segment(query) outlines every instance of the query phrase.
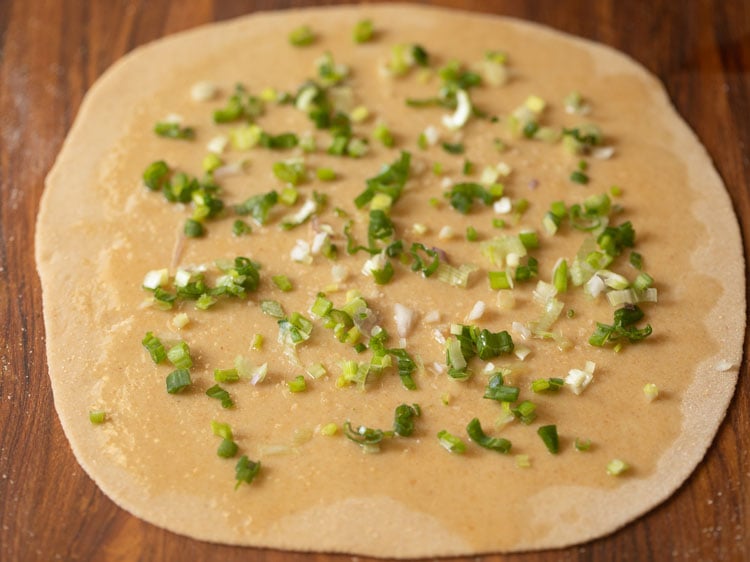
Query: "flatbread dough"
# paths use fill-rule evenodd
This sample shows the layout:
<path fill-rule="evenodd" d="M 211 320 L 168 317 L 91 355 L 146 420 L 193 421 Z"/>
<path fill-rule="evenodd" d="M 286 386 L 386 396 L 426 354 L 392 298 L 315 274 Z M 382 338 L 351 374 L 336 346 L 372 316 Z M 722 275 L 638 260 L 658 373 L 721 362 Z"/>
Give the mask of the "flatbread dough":
<path fill-rule="evenodd" d="M 107 495 L 134 515 L 175 532 L 208 541 L 309 551 L 336 551 L 387 557 L 437 556 L 561 547 L 610 533 L 664 500 L 685 480 L 703 456 L 723 418 L 736 382 L 745 325 L 744 270 L 739 231 L 727 194 L 703 147 L 670 105 L 662 86 L 638 64 L 613 50 L 526 22 L 402 4 L 262 13 L 168 37 L 126 55 L 92 87 L 47 181 L 38 221 L 36 253 L 43 289 L 48 361 L 57 411 L 77 459 Z M 333 167 L 341 179 L 326 185 L 313 179 L 299 187 L 304 199 L 315 189 L 328 193 L 331 203 L 318 221 L 341 226 L 332 209 L 339 204 L 365 224 L 351 202 L 369 178 L 407 149 L 413 154 L 412 176 L 392 215 L 399 233 L 445 250 L 454 265 L 471 262 L 481 267 L 466 290 L 423 278 L 400 266 L 392 283 L 382 288 L 359 273 L 366 256 L 339 254 L 350 275 L 340 288 L 360 290 L 396 343 L 393 305 L 401 302 L 419 313 L 405 346 L 426 365 L 415 377 L 419 390 L 405 391 L 395 374 L 384 375 L 365 390 L 335 387 L 340 361 L 352 354 L 317 322 L 312 340 L 298 348 L 302 365 L 323 362 L 330 374 L 308 382 L 307 393 L 290 394 L 285 383 L 305 371 L 283 357 L 275 320 L 260 313 L 259 301 L 272 298 L 306 315 L 318 289 L 331 282 L 331 263 L 317 255 L 312 266 L 295 263 L 288 256 L 297 239 L 311 240 L 308 224 L 283 234 L 276 219 L 243 237 L 231 236 L 232 216 L 208 223 L 206 238 L 182 240 L 182 225 L 189 212 L 141 186 L 143 168 L 158 158 L 197 177 L 208 140 L 236 125 L 213 125 L 210 112 L 224 104 L 237 81 L 256 94 L 266 87 L 294 93 L 326 50 L 353 70 L 351 83 L 356 105 L 365 105 L 375 116 L 354 130 L 369 137 L 378 118 L 387 122 L 398 140 L 391 150 L 372 140 L 369 154 L 359 159 L 328 156 L 323 149 L 305 157 L 309 167 Z M 463 322 L 476 301 L 487 301 L 487 313 L 474 323 L 498 332 L 540 314 L 530 301 L 534 282 L 517 287 L 517 309 L 499 310 L 486 283 L 487 262 L 463 237 L 467 223 L 475 225 L 483 238 L 529 226 L 540 231 L 539 279 L 548 280 L 557 256 L 573 257 L 583 238 L 573 230 L 549 243 L 539 226 L 552 201 L 578 202 L 615 184 L 622 186 L 623 219 L 634 222 L 637 245 L 659 290 L 659 304 L 644 305 L 654 336 L 619 353 L 586 343 L 596 321 L 611 322 L 612 309 L 603 298 L 591 303 L 577 290 L 559 296 L 577 315 L 554 324 L 574 345 L 569 351 L 558 352 L 553 341 L 513 338 L 532 350 L 525 362 L 498 358 L 496 366 L 511 365 L 523 398 L 536 401 L 540 417 L 528 427 L 516 422 L 497 429 L 498 403 L 480 398 L 488 379 L 479 366 L 470 381 L 457 382 L 430 367 L 445 356 L 432 331 Z M 561 98 L 575 89 L 592 101 L 589 120 L 600 124 L 617 153 L 609 160 L 588 159 L 591 181 L 584 187 L 567 180 L 577 162 L 551 143 L 508 137 L 505 124 L 473 118 L 458 134 L 443 130 L 441 140 L 465 142 L 467 154 L 453 157 L 436 145 L 421 152 L 415 138 L 431 124 L 440 128 L 443 108 L 406 108 L 404 98 L 434 96 L 439 80 L 420 81 L 417 69 L 399 80 L 381 74 L 382 62 L 396 43 L 423 45 L 438 66 L 453 58 L 470 65 L 492 49 L 508 51 L 513 77 L 506 85 L 472 90 L 475 105 L 503 117 L 534 94 L 549 102 L 544 119 L 552 126 L 572 126 L 582 118 L 564 114 Z M 224 301 L 205 313 L 184 302 L 169 313 L 144 304 L 143 277 L 148 270 L 202 264 L 243 255 L 262 264 L 260 288 L 246 301 Z M 441 179 L 429 171 L 434 161 L 443 163 L 445 176 L 461 182 L 464 157 L 481 168 L 504 160 L 513 170 L 505 181 L 508 196 L 532 202 L 520 222 L 498 232 L 491 228 L 492 208 L 461 215 L 445 204 L 435 209 L 428 200 L 442 195 Z M 343 436 L 323 437 L 318 427 L 345 421 L 389 430 L 396 405 L 417 402 L 423 410 L 413 437 L 387 440 L 380 454 L 366 454 Z M 282 186 L 270 172 L 272 164 L 295 153 L 258 149 L 226 152 L 225 161 L 249 160 L 245 173 L 221 180 L 224 200 L 232 204 Z M 140 343 L 146 331 L 191 345 L 193 388 L 177 396 L 165 393 L 166 365 L 154 365 Z M 237 405 L 229 411 L 205 395 L 215 369 L 230 367 L 238 353 L 270 366 L 263 383 L 226 385 Z M 242 453 L 263 463 L 262 473 L 251 485 L 234 490 L 234 461 L 218 457 L 210 420 L 229 422 Z M 579 397 L 564 389 L 557 395 L 532 394 L 528 384 L 536 378 L 563 377 L 589 360 L 597 364 L 594 381 Z M 266 131 L 314 131 L 322 147 L 328 139 L 294 108 L 273 106 L 257 121 Z M 512 440 L 512 454 L 501 455 L 470 443 L 463 428 L 476 415 L 488 434 Z M 195 141 L 166 140 L 153 134 L 153 124 L 172 112 L 197 129 Z M 561 453 L 550 456 L 535 433 L 538 426 L 555 423 L 561 436 Z M 222 95 L 210 102 L 192 101 L 189 88 L 203 79 L 219 85 Z M 372 18 L 378 33 L 375 41 L 355 46 L 350 31 L 363 18 Z M 465 439 L 467 453 L 453 456 L 440 446 L 435 433 L 444 429 Z M 302 49 L 288 45 L 288 32 L 305 23 L 317 33 L 315 43 Z M 605 473 L 608 461 L 623 458 L 632 468 L 617 479 Z M 296 290 L 281 294 L 269 277 L 288 274 Z M 645 383 L 656 383 L 662 395 L 650 404 L 641 392 Z M 108 421 L 95 427 L 87 417 L 91 409 L 105 409 Z M 592 439 L 592 450 L 581 454 L 572 447 L 576 437 Z M 171 322 L 175 312 L 186 312 L 191 322 L 180 331 Z M 248 349 L 255 333 L 266 336 L 262 351 Z M 499 155 L 491 141 L 507 137 L 510 150 Z M 458 233 L 451 240 L 437 238 L 444 225 Z M 529 455 L 530 468 L 518 468 L 515 455 Z M 421 222 L 430 230 L 418 237 L 410 229 Z M 441 314 L 434 325 L 424 319 L 433 309 Z M 617 269 L 634 278 L 622 256 Z M 340 307 L 345 291 L 328 295 Z"/>

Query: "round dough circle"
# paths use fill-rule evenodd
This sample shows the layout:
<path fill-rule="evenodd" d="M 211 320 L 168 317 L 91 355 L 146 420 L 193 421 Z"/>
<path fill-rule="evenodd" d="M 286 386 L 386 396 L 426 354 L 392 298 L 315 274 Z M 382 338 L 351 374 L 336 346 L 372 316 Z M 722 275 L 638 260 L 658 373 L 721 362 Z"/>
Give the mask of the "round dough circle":
<path fill-rule="evenodd" d="M 58 414 L 77 459 L 105 493 L 126 510 L 158 526 L 202 540 L 308 551 L 332 551 L 388 557 L 436 556 L 552 548 L 578 543 L 612 532 L 663 501 L 681 485 L 702 458 L 724 416 L 736 382 L 745 326 L 744 266 L 739 231 L 728 196 L 703 147 L 671 106 L 661 85 L 639 65 L 612 49 L 518 20 L 399 4 L 261 13 L 175 35 L 138 49 L 113 66 L 90 90 L 48 179 L 38 219 L 36 253 L 43 288 L 49 369 Z M 336 374 L 312 382 L 305 396 L 290 396 L 283 383 L 293 375 L 277 367 L 268 384 L 235 390 L 238 408 L 225 413 L 201 391 L 173 397 L 163 391 L 164 367 L 151 364 L 139 341 L 150 330 L 179 337 L 165 312 L 142 307 L 141 279 L 147 270 L 174 266 L 174 240 L 187 212 L 170 206 L 138 185 L 142 169 L 165 152 L 176 167 L 199 161 L 211 131 L 209 109 L 223 105 L 227 95 L 206 107 L 190 100 L 190 85 L 203 79 L 217 82 L 227 94 L 235 80 L 247 82 L 254 94 L 267 85 L 291 92 L 313 71 L 312 62 L 326 50 L 353 67 L 354 90 L 372 110 L 386 118 L 416 158 L 450 160 L 437 146 L 423 158 L 413 140 L 425 124 L 441 122 L 439 110 L 405 108 L 402 98 L 408 87 L 434 89 L 409 78 L 396 82 L 378 75 L 377 64 L 395 43 L 420 43 L 444 62 L 451 57 L 470 63 L 491 49 L 507 49 L 515 75 L 506 88 L 476 94 L 494 112 L 508 114 L 531 93 L 558 102 L 575 84 L 595 101 L 593 116 L 615 140 L 618 153 L 612 162 L 592 163 L 592 178 L 612 176 L 624 184 L 623 206 L 634 209 L 633 220 L 662 293 L 653 313 L 655 341 L 614 358 L 612 350 L 588 351 L 583 343 L 561 361 L 567 370 L 594 352 L 598 381 L 580 397 L 566 396 L 560 404 L 581 404 L 599 416 L 565 412 L 549 399 L 549 409 L 578 431 L 563 433 L 564 454 L 548 456 L 530 428 L 513 446 L 534 460 L 531 469 L 517 469 L 513 459 L 475 448 L 462 459 L 439 448 L 432 430 L 449 427 L 456 433 L 475 413 L 463 387 L 457 387 L 449 407 L 439 404 L 446 382 L 424 373 L 413 399 L 392 376 L 369 395 L 331 388 Z M 213 368 L 228 368 L 242 340 L 229 327 L 242 326 L 246 342 L 270 323 L 256 311 L 259 298 L 280 298 L 267 280 L 248 305 L 228 305 L 201 316 L 186 308 L 194 325 L 183 336 L 196 351 L 199 390 L 210 387 Z M 310 433 L 317 425 L 351 416 L 353 422 L 385 428 L 396 404 L 422 401 L 424 432 L 407 444 L 387 444 L 380 455 L 362 455 L 351 442 Z M 278 232 L 271 227 L 258 229 L 243 242 L 215 239 L 231 231 L 231 217 L 209 224 L 208 240 L 181 250 L 181 265 L 236 255 L 266 256 L 253 240 L 268 240 Z M 262 460 L 265 470 L 259 481 L 234 491 L 233 462 L 217 458 L 209 421 L 229 421 L 244 452 Z M 398 154 L 375 146 L 366 158 L 332 163 L 344 172 L 340 192 L 356 195 L 366 179 Z M 203 115 L 194 144 L 152 138 L 153 119 L 163 117 L 171 104 L 188 120 Z M 247 181 L 258 185 L 230 189 L 235 202 L 275 186 L 267 164 L 287 156 L 252 151 Z M 476 282 L 465 298 L 444 287 L 446 303 L 425 298 L 451 322 L 461 322 L 458 303 L 469 310 L 484 282 Z M 404 289 L 369 297 L 387 318 L 394 302 L 407 302 L 420 286 L 404 272 Z M 292 271 L 301 285 L 299 300 L 308 302 L 314 288 L 285 256 L 279 265 L 263 264 L 262 276 Z M 319 34 L 314 45 L 298 50 L 287 44 L 288 31 L 307 23 Z M 379 30 L 375 41 L 358 47 L 351 43 L 351 28 L 367 16 Z M 621 454 L 635 461 L 632 473 L 616 480 L 603 473 L 606 460 Z M 572 440 L 586 430 L 601 436 L 588 458 L 572 449 Z M 542 193 L 565 164 L 561 158 L 536 172 Z M 657 402 L 644 406 L 642 378 L 666 390 Z M 300 124 L 295 116 L 269 117 L 266 123 L 277 131 Z M 472 134 L 492 145 L 487 123 L 467 125 L 467 145 Z M 499 313 L 487 320 L 493 330 L 510 329 L 511 317 Z M 87 411 L 101 407 L 109 413 L 105 425 L 92 426 Z M 532 363 L 540 376 L 557 376 L 552 364 Z M 528 195 L 520 179 L 507 182 L 517 196 Z M 476 147 L 477 158 L 488 164 L 492 152 Z M 402 205 L 416 207 L 416 189 L 411 190 Z M 569 203 L 595 191 L 579 191 L 565 196 Z M 396 215 L 397 226 L 407 228 L 411 215 Z M 517 154 L 536 149 L 522 139 Z M 482 420 L 488 433 L 497 434 L 486 414 Z M 549 197 L 570 186 L 555 185 Z"/>

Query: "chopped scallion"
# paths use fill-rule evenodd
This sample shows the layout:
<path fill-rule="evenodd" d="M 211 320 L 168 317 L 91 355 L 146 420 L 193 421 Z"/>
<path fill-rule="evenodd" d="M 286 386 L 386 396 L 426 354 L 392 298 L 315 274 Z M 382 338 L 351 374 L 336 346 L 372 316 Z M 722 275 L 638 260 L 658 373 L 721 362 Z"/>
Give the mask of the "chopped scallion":
<path fill-rule="evenodd" d="M 159 364 L 167 358 L 167 353 L 165 348 L 160 339 L 154 336 L 152 332 L 147 332 L 142 342 L 143 345 L 149 353 L 154 363 Z"/>
<path fill-rule="evenodd" d="M 238 450 L 238 446 L 235 442 L 230 439 L 223 439 L 220 444 L 217 450 L 217 456 L 224 458 L 232 458 L 237 454 Z"/>
<path fill-rule="evenodd" d="M 301 46 L 307 46 L 313 43 L 315 39 L 315 34 L 309 26 L 303 25 L 291 31 L 288 37 L 290 43 L 294 46 L 300 47 Z"/>
<path fill-rule="evenodd" d="M 417 404 L 410 405 L 406 404 L 400 404 L 395 410 L 393 427 L 395 434 L 404 437 L 411 436 L 414 430 L 415 418 L 421 416 L 421 410 Z"/>
<path fill-rule="evenodd" d="M 619 476 L 630 468 L 627 463 L 619 459 L 613 459 L 607 464 L 606 471 L 608 475 L 615 476 Z"/>
<path fill-rule="evenodd" d="M 206 395 L 212 398 L 220 400 L 223 408 L 230 408 L 235 404 L 227 391 L 217 384 L 213 386 L 206 391 Z"/>
<path fill-rule="evenodd" d="M 286 383 L 290 392 L 294 393 L 298 393 L 305 392 L 307 389 L 306 381 L 303 375 L 299 375 Z"/>
<path fill-rule="evenodd" d="M 192 383 L 188 369 L 177 369 L 169 374 L 166 379 L 166 384 L 167 392 L 171 394 L 175 394 L 180 392 L 192 384 Z"/>
<path fill-rule="evenodd" d="M 177 369 L 188 369 L 192 367 L 193 363 L 190 354 L 189 348 L 186 342 L 182 341 L 171 347 L 167 352 L 167 358 Z"/>
<path fill-rule="evenodd" d="M 468 424 L 466 429 L 470 439 L 482 447 L 506 454 L 511 450 L 511 442 L 504 438 L 498 437 L 492 438 L 485 434 L 478 418 L 474 418 Z"/>
<path fill-rule="evenodd" d="M 195 130 L 191 127 L 184 127 L 176 122 L 157 122 L 154 128 L 154 132 L 159 136 L 167 138 L 187 140 L 191 140 L 195 138 Z"/>
<path fill-rule="evenodd" d="M 466 450 L 466 445 L 460 438 L 453 435 L 445 430 L 441 430 L 437 435 L 440 445 L 450 452 L 456 454 L 463 454 Z"/>
<path fill-rule="evenodd" d="M 292 291 L 293 287 L 291 282 L 286 275 L 273 275 L 272 278 L 273 283 L 281 290 L 284 292 Z"/>
<path fill-rule="evenodd" d="M 256 462 L 250 461 L 246 455 L 243 455 L 237 463 L 235 468 L 236 480 L 235 490 L 243 483 L 250 484 L 259 473 L 261 468 L 261 461 Z"/>
<path fill-rule="evenodd" d="M 538 428 L 537 432 L 546 446 L 550 453 L 555 454 L 559 453 L 559 439 L 556 425 L 546 425 Z"/>

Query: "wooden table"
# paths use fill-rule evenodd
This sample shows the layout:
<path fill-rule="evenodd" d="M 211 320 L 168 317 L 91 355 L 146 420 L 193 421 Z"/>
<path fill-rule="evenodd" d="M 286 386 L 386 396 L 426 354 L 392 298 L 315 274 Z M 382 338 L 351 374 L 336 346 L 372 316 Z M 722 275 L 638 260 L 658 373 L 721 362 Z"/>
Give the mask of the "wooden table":
<path fill-rule="evenodd" d="M 298 554 L 212 545 L 177 536 L 136 519 L 109 501 L 76 463 L 55 414 L 45 360 L 41 297 L 33 256 L 34 224 L 44 179 L 75 116 L 85 91 L 115 60 L 138 45 L 170 33 L 260 9 L 312 4 L 304 1 L 158 0 L 0 0 L 0 561 L 65 560 L 238 560 L 349 560 L 346 556 Z M 636 58 L 665 82 L 674 103 L 707 147 L 727 185 L 741 221 L 746 248 L 750 243 L 750 5 L 744 0 L 559 1 L 551 0 L 512 0 L 488 2 L 466 1 L 463 7 L 526 18 L 614 46 Z M 540 561 L 750 560 L 750 384 L 746 360 L 742 365 L 740 383 L 726 419 L 704 462 L 674 497 L 614 535 L 571 549 L 518 555 L 480 557 L 488 561 Z M 461 7 L 459 0 L 431 2 Z"/>

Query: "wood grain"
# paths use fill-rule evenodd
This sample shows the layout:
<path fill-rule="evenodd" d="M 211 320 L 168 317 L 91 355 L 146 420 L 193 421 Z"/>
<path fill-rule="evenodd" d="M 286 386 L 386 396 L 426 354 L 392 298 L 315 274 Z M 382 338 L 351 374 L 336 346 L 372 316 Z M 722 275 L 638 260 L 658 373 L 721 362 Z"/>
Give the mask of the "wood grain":
<path fill-rule="evenodd" d="M 94 485 L 74 460 L 55 413 L 46 369 L 40 288 L 33 261 L 34 224 L 44 180 L 88 87 L 120 56 L 137 46 L 170 33 L 257 10 L 311 4 L 287 1 L 73 0 L 1 0 L 0 5 L 0 561 L 115 560 L 329 561 L 350 560 L 348 556 L 298 554 L 220 546 L 186 539 L 144 523 L 116 507 Z M 472 1 L 432 1 L 431 3 L 505 14 L 533 20 L 616 47 L 640 61 L 663 80 L 676 106 L 706 145 L 728 187 L 741 222 L 746 249 L 750 244 L 750 6 L 742 0 L 567 1 L 542 0 Z M 608 537 L 571 549 L 515 555 L 479 557 L 486 561 L 546 562 L 551 561 L 750 560 L 750 385 L 746 360 L 742 366 L 738 391 L 712 448 L 692 477 L 670 500 L 630 525 Z"/>

